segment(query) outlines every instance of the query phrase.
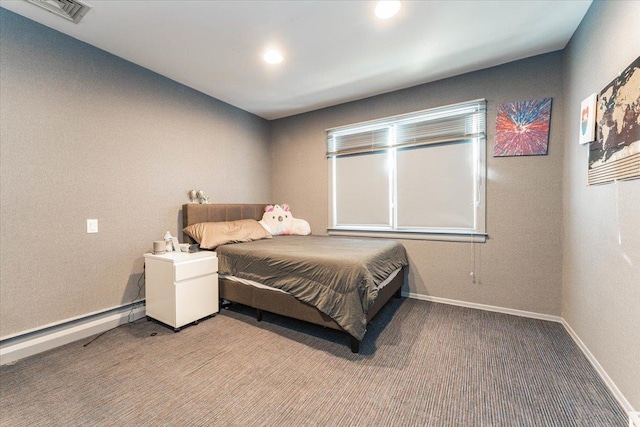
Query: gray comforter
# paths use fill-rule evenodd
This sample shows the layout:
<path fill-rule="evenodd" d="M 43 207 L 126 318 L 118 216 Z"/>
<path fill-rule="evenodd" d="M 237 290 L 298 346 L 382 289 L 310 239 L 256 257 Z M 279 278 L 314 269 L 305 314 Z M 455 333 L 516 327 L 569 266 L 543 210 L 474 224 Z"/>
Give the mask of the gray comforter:
<path fill-rule="evenodd" d="M 324 236 L 275 236 L 269 239 L 219 246 L 216 250 L 219 260 L 219 273 L 254 281 L 286 291 L 298 299 L 314 306 L 334 320 L 346 331 L 359 340 L 363 339 L 366 329 L 366 314 L 378 295 L 378 286 L 395 270 L 409 264 L 403 245 L 390 240 L 341 238 Z"/>

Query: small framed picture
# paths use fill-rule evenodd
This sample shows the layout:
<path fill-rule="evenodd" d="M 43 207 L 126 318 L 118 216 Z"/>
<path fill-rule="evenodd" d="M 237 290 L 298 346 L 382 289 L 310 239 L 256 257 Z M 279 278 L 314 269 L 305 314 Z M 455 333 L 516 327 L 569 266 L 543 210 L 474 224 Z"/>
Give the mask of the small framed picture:
<path fill-rule="evenodd" d="M 586 144 L 595 140 L 595 121 L 597 96 L 596 92 L 582 101 L 581 105 L 580 130 L 579 144 Z"/>

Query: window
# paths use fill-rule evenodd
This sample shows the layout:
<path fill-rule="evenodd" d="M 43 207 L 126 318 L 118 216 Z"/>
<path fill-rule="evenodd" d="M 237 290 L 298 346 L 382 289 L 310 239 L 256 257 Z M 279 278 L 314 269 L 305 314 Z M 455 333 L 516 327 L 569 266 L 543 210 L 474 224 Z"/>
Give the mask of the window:
<path fill-rule="evenodd" d="M 329 234 L 341 234 L 426 239 L 485 241 L 486 101 L 483 99 L 327 130 L 327 155 L 329 163 Z"/>

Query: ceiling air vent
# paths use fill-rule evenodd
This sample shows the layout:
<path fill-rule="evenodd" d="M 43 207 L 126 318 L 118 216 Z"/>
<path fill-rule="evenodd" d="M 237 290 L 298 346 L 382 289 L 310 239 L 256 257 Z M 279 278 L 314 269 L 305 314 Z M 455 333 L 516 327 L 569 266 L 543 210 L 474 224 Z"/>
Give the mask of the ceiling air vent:
<path fill-rule="evenodd" d="M 77 0 L 26 0 L 26 1 L 75 23 L 78 23 L 86 13 L 90 10 L 90 6 Z"/>

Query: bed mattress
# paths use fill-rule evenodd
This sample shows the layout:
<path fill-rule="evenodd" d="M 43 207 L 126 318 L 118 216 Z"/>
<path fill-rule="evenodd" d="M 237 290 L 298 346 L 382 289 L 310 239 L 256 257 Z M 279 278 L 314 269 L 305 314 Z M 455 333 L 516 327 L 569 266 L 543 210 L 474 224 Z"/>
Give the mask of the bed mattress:
<path fill-rule="evenodd" d="M 324 236 L 273 236 L 275 238 L 220 246 L 216 249 L 219 261 L 219 274 L 257 283 L 287 292 L 299 300 L 312 305 L 330 317 L 348 333 L 360 340 L 365 336 L 367 311 L 376 300 L 380 288 L 393 272 L 409 264 L 403 245 L 390 240 L 341 238 Z"/>

